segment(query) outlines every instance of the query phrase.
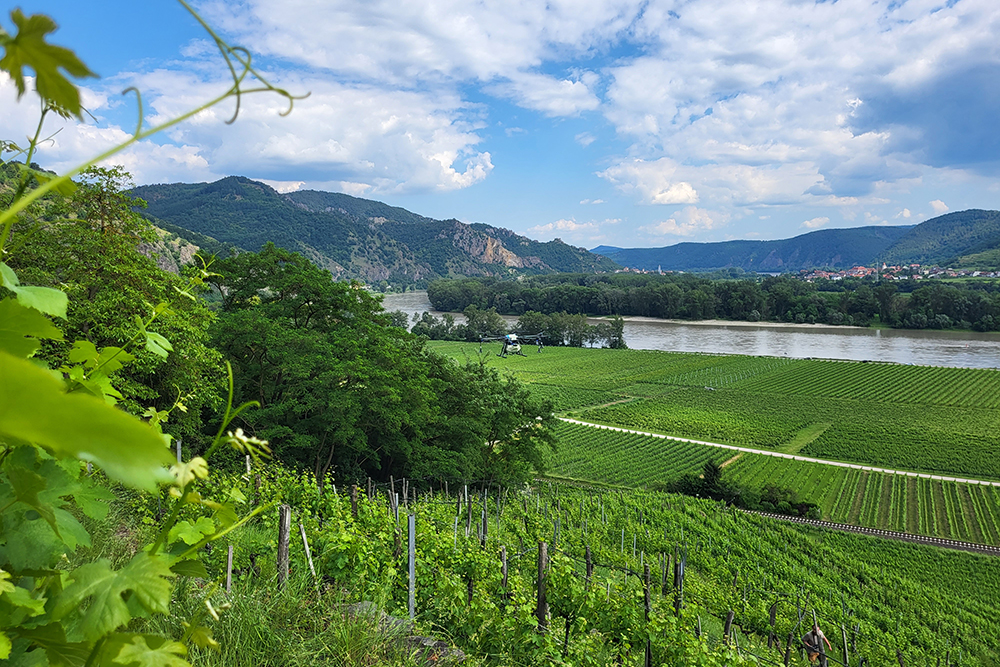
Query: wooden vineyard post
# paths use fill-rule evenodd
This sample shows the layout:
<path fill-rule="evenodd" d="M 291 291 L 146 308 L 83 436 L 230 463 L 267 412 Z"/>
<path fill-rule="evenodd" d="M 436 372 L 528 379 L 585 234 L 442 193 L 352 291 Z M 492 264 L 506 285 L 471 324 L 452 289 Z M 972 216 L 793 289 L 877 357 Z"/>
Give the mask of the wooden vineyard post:
<path fill-rule="evenodd" d="M 730 640 L 732 624 L 735 616 L 734 611 L 730 610 L 727 615 L 724 627 L 723 638 L 724 643 L 728 645 Z"/>
<path fill-rule="evenodd" d="M 777 601 L 771 605 L 769 612 L 769 625 L 771 626 L 768 633 L 768 648 L 772 648 L 777 637 L 776 636 L 775 630 L 777 607 Z M 847 664 L 845 660 L 845 665 Z"/>
<path fill-rule="evenodd" d="M 312 558 L 311 557 L 311 552 L 304 527 L 303 523 L 300 522 L 300 532 L 302 539 L 305 553 L 310 571 L 314 579 L 316 578 L 316 574 Z"/>
<path fill-rule="evenodd" d="M 281 505 L 279 512 L 279 529 L 277 563 L 277 571 L 279 589 L 285 588 L 289 573 L 289 549 L 291 517 L 291 508 L 287 505 Z"/>
<path fill-rule="evenodd" d="M 176 442 L 176 456 L 177 462 L 179 465 L 182 461 L 182 442 L 179 437 Z"/>
<path fill-rule="evenodd" d="M 589 590 L 593 571 L 593 564 L 591 551 L 589 545 L 585 545 L 585 550 L 586 575 L 585 584 L 585 590 Z"/>
<path fill-rule="evenodd" d="M 501 567 L 502 583 L 502 587 L 506 590 L 508 586 L 508 569 L 507 552 L 505 546 L 501 546 Z"/>
<path fill-rule="evenodd" d="M 536 615 L 538 632 L 543 633 L 547 631 L 548 621 L 547 623 L 548 607 L 546 596 L 546 583 L 548 563 L 547 544 L 543 541 L 538 544 L 538 561 L 537 594 Z"/>
<path fill-rule="evenodd" d="M 787 639 L 786 645 L 783 658 L 783 663 L 785 667 L 788 667 L 790 660 L 793 638 L 793 633 L 789 632 Z"/>
<path fill-rule="evenodd" d="M 415 514 L 412 513 L 408 515 L 408 605 L 409 617 L 411 621 L 415 618 Z"/>
<path fill-rule="evenodd" d="M 353 519 L 357 522 L 358 516 L 358 488 L 355 483 L 351 488 L 351 492 L 350 499 L 351 497 L 352 515 Z"/>
<path fill-rule="evenodd" d="M 233 562 L 233 546 L 231 543 L 228 547 L 227 563 L 226 586 L 226 591 L 228 595 L 231 591 L 232 576 Z"/>
<path fill-rule="evenodd" d="M 648 564 L 644 564 L 644 616 L 647 628 L 649 623 L 652 604 L 650 590 L 650 568 Z M 651 640 L 647 635 L 645 650 L 645 667 L 652 667 Z"/>
<path fill-rule="evenodd" d="M 251 458 L 249 454 L 247 454 L 245 459 L 246 463 L 246 471 L 248 475 L 251 471 Z"/>
<path fill-rule="evenodd" d="M 905 667 L 905 663 L 901 652 L 899 649 L 896 649 L 896 653 L 897 659 L 898 662 L 900 667 Z"/>

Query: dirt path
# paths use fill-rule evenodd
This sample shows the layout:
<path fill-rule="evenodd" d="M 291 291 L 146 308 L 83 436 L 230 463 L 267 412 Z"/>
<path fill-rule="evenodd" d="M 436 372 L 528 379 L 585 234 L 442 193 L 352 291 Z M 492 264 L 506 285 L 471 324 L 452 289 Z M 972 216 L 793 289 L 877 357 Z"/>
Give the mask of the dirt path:
<path fill-rule="evenodd" d="M 725 468 L 730 465 L 734 463 L 742 457 L 744 453 L 738 453 L 732 457 L 721 464 L 719 468 Z"/>
<path fill-rule="evenodd" d="M 1000 487 L 1000 481 L 991 481 L 938 475 L 870 466 L 808 457 L 784 453 L 772 450 L 763 450 L 666 435 L 587 422 L 564 417 L 558 417 L 561 421 L 589 427 L 626 433 L 650 436 L 663 439 L 700 444 L 732 451 L 770 456 L 792 460 L 816 463 L 864 471 L 894 474 L 927 479 L 993 486 Z"/>

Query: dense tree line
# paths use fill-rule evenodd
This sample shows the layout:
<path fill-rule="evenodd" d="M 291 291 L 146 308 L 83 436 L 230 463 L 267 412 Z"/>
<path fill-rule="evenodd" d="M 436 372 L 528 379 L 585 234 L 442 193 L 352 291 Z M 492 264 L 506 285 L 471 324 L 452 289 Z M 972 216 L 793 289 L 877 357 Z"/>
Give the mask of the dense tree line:
<path fill-rule="evenodd" d="M 566 274 L 511 281 L 484 279 L 439 280 L 429 284 L 428 295 L 435 310 L 462 311 L 472 305 L 481 310 L 493 308 L 501 315 L 523 315 L 530 312 L 578 314 L 596 316 L 619 315 L 695 320 L 714 319 L 867 326 L 876 323 L 902 328 L 960 328 L 992 331 L 1000 329 L 1000 290 L 994 282 L 959 284 L 945 282 L 849 280 L 808 282 L 791 275 L 769 276 L 725 277 L 690 274 Z"/>
<path fill-rule="evenodd" d="M 414 316 L 412 333 L 433 340 L 446 340 L 475 342 L 487 337 L 499 336 L 512 332 L 529 335 L 543 334 L 544 345 L 581 347 L 585 346 L 623 349 L 627 347 L 623 334 L 624 322 L 618 315 L 595 325 L 589 324 L 585 315 L 562 312 L 547 314 L 531 311 L 522 314 L 514 325 L 510 328 L 494 307 L 484 310 L 470 304 L 462 312 L 467 322 L 457 325 L 454 316 L 447 312 L 438 318 L 427 312 Z"/>

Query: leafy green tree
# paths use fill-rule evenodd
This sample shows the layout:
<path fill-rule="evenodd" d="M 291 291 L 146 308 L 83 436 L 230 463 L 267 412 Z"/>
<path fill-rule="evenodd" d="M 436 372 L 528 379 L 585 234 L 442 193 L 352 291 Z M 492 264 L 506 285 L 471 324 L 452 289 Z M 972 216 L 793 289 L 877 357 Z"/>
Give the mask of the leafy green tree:
<path fill-rule="evenodd" d="M 533 402 L 523 387 L 512 380 L 499 380 L 491 369 L 475 366 L 459 367 L 425 351 L 421 338 L 391 325 L 378 300 L 356 283 L 334 282 L 330 273 L 317 267 L 302 256 L 269 244 L 259 253 L 244 253 L 217 264 L 222 311 L 213 330 L 213 341 L 233 363 L 237 399 L 258 401 L 262 408 L 247 416 L 244 428 L 270 440 L 278 457 L 311 469 L 320 481 L 333 469 L 341 479 L 396 476 L 512 479 L 523 478 L 528 467 L 540 467 L 544 461 L 534 448 L 551 436 L 521 429 L 552 406 Z M 546 434 L 552 422 L 543 420 Z"/>

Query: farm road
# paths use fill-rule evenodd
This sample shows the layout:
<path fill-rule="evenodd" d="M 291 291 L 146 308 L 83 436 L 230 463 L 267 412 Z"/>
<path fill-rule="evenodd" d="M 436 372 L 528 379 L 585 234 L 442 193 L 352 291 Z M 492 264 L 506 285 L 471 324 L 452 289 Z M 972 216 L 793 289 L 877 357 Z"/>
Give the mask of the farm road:
<path fill-rule="evenodd" d="M 655 437 L 667 440 L 699 444 L 739 452 L 764 455 L 787 459 L 866 471 L 900 475 L 936 480 L 966 483 L 1000 487 L 1000 482 L 945 476 L 884 468 L 815 458 L 783 453 L 771 450 L 762 450 L 665 435 L 625 428 L 592 423 L 564 417 L 559 417 L 561 421 L 594 428 Z"/>

